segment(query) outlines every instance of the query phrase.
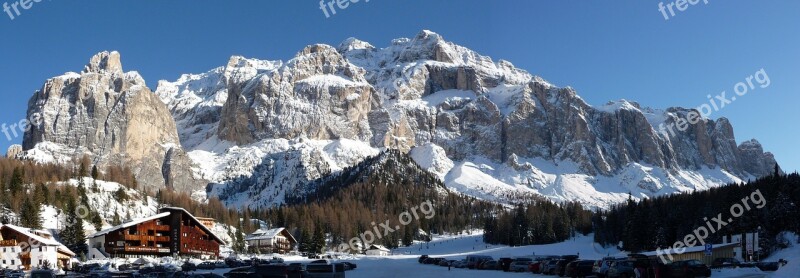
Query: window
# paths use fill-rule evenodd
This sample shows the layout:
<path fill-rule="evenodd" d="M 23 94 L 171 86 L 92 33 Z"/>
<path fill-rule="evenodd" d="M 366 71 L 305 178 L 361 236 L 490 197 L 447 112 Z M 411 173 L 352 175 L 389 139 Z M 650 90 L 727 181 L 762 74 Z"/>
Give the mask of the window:
<path fill-rule="evenodd" d="M 15 260 L 12 259 L 10 262 L 12 263 L 9 265 L 15 265 Z"/>

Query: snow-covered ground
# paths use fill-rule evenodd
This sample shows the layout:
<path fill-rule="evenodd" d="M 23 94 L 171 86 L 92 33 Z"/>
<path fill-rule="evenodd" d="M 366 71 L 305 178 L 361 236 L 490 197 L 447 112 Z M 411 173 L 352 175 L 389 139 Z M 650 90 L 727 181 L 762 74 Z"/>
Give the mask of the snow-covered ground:
<path fill-rule="evenodd" d="M 357 264 L 357 269 L 345 273 L 348 278 L 401 277 L 427 278 L 466 277 L 556 277 L 525 273 L 508 273 L 500 271 L 459 269 L 419 264 L 417 260 L 420 255 L 428 255 L 432 257 L 444 257 L 450 259 L 462 259 L 469 255 L 489 255 L 495 258 L 535 255 L 559 255 L 578 254 L 583 259 L 598 259 L 609 255 L 614 256 L 624 256 L 624 254 L 615 248 L 602 248 L 592 242 L 592 235 L 586 236 L 580 236 L 564 242 L 552 244 L 517 247 L 512 247 L 500 245 L 487 245 L 482 242 L 482 234 L 474 233 L 473 235 L 453 236 L 437 236 L 429 243 L 419 242 L 409 247 L 404 247 L 393 250 L 391 255 L 386 257 L 366 256 L 358 256 L 334 261 L 349 261 Z M 780 257 L 789 261 L 788 265 L 775 272 L 763 272 L 755 268 L 713 270 L 712 278 L 747 278 L 752 277 L 783 278 L 798 277 L 800 261 L 800 249 L 796 246 L 789 249 L 783 250 L 770 257 L 767 261 L 777 261 Z M 307 263 L 312 260 L 296 256 L 294 257 L 284 257 L 286 263 L 298 262 Z M 210 272 L 223 274 L 230 269 L 218 269 Z"/>

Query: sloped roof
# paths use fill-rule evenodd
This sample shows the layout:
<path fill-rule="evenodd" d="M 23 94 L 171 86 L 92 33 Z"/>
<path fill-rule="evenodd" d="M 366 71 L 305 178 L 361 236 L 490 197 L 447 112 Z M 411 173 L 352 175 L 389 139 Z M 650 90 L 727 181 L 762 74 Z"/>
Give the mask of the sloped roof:
<path fill-rule="evenodd" d="M 47 246 L 56 246 L 58 250 L 73 256 L 76 254 L 70 250 L 65 246 L 59 242 L 53 239 L 48 239 L 37 235 L 28 228 L 13 225 L 9 224 L 4 225 L 0 225 L 0 228 L 5 227 L 13 230 L 18 233 L 22 234 L 29 238 Z M 49 232 L 46 233 L 50 234 Z"/>
<path fill-rule="evenodd" d="M 367 249 L 372 250 L 377 250 L 390 252 L 388 251 L 391 251 L 382 245 L 377 245 L 373 244 Z"/>
<path fill-rule="evenodd" d="M 126 228 L 145 222 L 165 217 L 170 215 L 170 212 L 164 212 L 155 215 L 143 218 L 137 219 L 106 229 L 102 230 L 91 235 L 87 238 L 93 238 L 104 235 L 117 230 Z"/>
<path fill-rule="evenodd" d="M 198 224 L 200 228 L 213 237 L 213 239 L 217 241 L 219 243 L 224 245 L 226 243 L 214 233 L 199 220 L 193 215 L 183 208 L 177 207 L 163 207 L 165 208 L 161 208 L 161 210 L 179 210 L 185 213 L 189 216 Z"/>
<path fill-rule="evenodd" d="M 293 242 L 297 242 L 293 235 L 284 228 L 275 228 L 267 230 L 259 229 L 254 232 L 246 237 L 246 240 L 258 240 L 269 239 L 273 238 L 277 236 L 286 230 L 286 236 Z"/>

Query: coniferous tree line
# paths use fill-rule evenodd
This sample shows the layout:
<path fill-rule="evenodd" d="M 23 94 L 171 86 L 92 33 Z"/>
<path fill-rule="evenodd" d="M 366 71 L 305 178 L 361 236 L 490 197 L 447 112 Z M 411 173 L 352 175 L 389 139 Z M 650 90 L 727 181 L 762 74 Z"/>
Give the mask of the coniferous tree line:
<path fill-rule="evenodd" d="M 563 241 L 580 234 L 586 235 L 592 231 L 591 221 L 592 217 L 592 212 L 576 202 L 557 204 L 541 198 L 536 198 L 526 203 L 516 205 L 512 210 L 503 210 L 487 218 L 484 225 L 484 242 L 492 244 L 503 244 L 513 246 L 543 244 Z"/>
<path fill-rule="evenodd" d="M 783 246 L 784 242 L 778 239 L 778 234 L 785 231 L 800 233 L 800 179 L 797 173 L 782 175 L 776 165 L 776 174 L 746 183 L 732 184 L 704 191 L 685 193 L 641 200 L 637 202 L 632 200 L 613 206 L 609 210 L 597 212 L 593 218 L 596 242 L 607 245 L 618 245 L 621 241 L 623 250 L 636 252 L 668 247 L 679 241 L 699 227 L 707 226 L 706 222 L 721 213 L 723 221 L 728 223 L 707 238 L 706 243 L 720 243 L 723 236 L 736 234 L 757 232 L 761 227 L 760 244 L 763 251 L 767 253 Z M 745 210 L 743 215 L 728 222 L 728 218 L 732 215 L 730 211 L 735 204 L 743 204 L 743 198 L 752 196 L 757 189 L 764 196 L 765 205 L 761 208 L 755 207 L 753 199 L 749 201 L 750 210 Z M 715 229 L 721 225 L 711 221 Z"/>

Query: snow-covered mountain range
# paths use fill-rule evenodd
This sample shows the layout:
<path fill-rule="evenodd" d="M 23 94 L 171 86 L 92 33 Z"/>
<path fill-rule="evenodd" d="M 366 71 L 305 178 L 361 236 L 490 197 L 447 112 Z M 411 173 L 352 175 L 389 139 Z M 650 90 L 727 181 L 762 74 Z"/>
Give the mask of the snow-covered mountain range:
<path fill-rule="evenodd" d="M 687 118 L 690 108 L 652 109 L 624 100 L 594 106 L 584 102 L 572 88 L 560 88 L 505 61 L 495 61 L 425 30 L 412 38 L 395 39 L 384 49 L 350 37 L 336 47 L 322 44 L 308 46 L 288 61 L 271 61 L 232 56 L 227 64 L 204 73 L 183 75 L 174 82 L 160 81 L 154 93 L 135 72 L 123 73 L 117 52 L 98 53 L 82 73 L 70 73 L 50 79 L 29 101 L 28 118 L 42 118 L 26 133 L 21 156 L 41 161 L 64 161 L 87 154 L 99 163 L 131 163 L 137 175 L 157 175 L 143 180 L 146 187 L 168 186 L 193 193 L 197 199 L 217 196 L 229 205 L 258 207 L 280 204 L 311 181 L 332 174 L 387 149 L 398 149 L 409 154 L 419 165 L 438 176 L 449 189 L 488 200 L 508 201 L 512 195 L 539 194 L 554 200 L 576 200 L 597 208 L 628 199 L 629 192 L 636 198 L 707 188 L 770 174 L 776 162 L 754 139 L 738 145 L 728 119 L 705 119 L 673 134 L 657 127 Z M 158 96 L 155 103 L 142 94 Z"/>

